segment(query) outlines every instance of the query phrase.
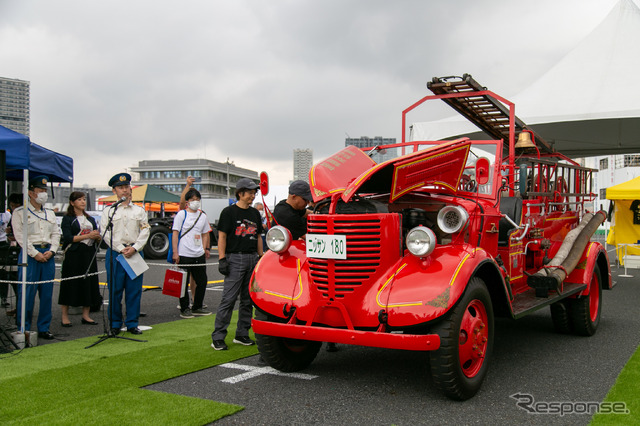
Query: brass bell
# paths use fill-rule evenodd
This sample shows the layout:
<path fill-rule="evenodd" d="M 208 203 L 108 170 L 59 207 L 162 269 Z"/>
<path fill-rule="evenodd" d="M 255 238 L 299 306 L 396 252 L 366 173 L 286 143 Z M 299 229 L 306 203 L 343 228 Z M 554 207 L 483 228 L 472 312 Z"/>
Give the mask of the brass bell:
<path fill-rule="evenodd" d="M 521 132 L 518 136 L 518 140 L 515 145 L 516 150 L 517 149 L 526 148 L 535 148 L 535 144 L 533 142 L 531 138 L 531 134 L 528 132 Z"/>

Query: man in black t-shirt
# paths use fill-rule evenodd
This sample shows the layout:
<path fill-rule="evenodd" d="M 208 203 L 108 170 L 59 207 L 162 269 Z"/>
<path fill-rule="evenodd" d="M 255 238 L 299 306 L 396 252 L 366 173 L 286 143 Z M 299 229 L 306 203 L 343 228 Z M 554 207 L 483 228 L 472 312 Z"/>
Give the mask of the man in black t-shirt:
<path fill-rule="evenodd" d="M 259 185 L 248 178 L 241 178 L 236 185 L 236 203 L 223 209 L 220 216 L 218 226 L 219 235 L 218 240 L 219 270 L 225 277 L 222 298 L 218 307 L 215 323 L 215 328 L 212 334 L 212 347 L 216 350 L 228 350 L 225 339 L 235 303 L 240 295 L 239 314 L 234 343 L 249 346 L 256 343 L 248 337 L 252 316 L 252 303 L 250 298 L 248 286 L 254 268 L 263 253 L 262 240 L 260 236 L 262 232 L 262 223 L 259 211 L 252 206 Z"/>
<path fill-rule="evenodd" d="M 273 216 L 278 225 L 285 227 L 291 232 L 292 240 L 303 238 L 307 231 L 307 219 L 308 211 L 305 207 L 312 201 L 312 197 L 309 184 L 303 181 L 299 180 L 291 183 L 289 187 L 289 194 L 286 200 L 281 201 L 274 207 Z"/>

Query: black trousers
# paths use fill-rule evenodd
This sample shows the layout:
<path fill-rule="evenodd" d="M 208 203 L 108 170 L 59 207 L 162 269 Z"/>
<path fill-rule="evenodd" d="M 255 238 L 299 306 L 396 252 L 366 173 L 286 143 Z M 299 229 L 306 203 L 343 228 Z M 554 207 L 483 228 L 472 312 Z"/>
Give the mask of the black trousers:
<path fill-rule="evenodd" d="M 15 272 L 8 269 L 12 266 L 6 264 L 3 261 L 0 265 L 0 280 L 6 280 L 17 281 L 18 277 L 17 266 Z M 8 296 L 8 283 L 0 283 L 0 298 L 5 300 Z M 0 244 L 0 251 L 4 251 L 2 259 L 6 259 L 10 244 L 6 241 L 2 241 Z M 17 296 L 17 284 L 13 283 L 11 285 L 14 292 L 14 296 Z"/>
<path fill-rule="evenodd" d="M 192 309 L 201 309 L 206 290 L 207 283 L 206 266 L 204 265 L 206 262 L 205 254 L 196 258 L 180 256 L 178 266 L 185 265 L 189 265 L 202 264 L 202 266 L 182 268 L 188 272 L 187 279 L 187 286 L 185 290 L 185 294 L 180 299 L 181 310 L 186 310 L 189 306 L 189 302 L 188 289 L 191 275 L 193 276 L 196 284 L 196 289 Z"/>

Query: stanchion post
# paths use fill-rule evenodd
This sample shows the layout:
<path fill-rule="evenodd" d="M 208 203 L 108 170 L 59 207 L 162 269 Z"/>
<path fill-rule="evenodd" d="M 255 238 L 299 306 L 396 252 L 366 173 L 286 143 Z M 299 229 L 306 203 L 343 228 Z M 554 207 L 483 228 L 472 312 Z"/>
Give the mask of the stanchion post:
<path fill-rule="evenodd" d="M 21 255 L 21 265 L 18 267 L 22 268 L 21 298 L 20 315 L 21 320 L 20 323 L 20 332 L 24 334 L 25 330 L 26 304 L 26 291 L 27 269 L 28 254 L 26 249 L 28 245 L 28 218 L 27 211 L 29 199 L 28 192 L 29 169 L 24 169 L 23 172 L 23 225 Z M 25 340 L 25 346 L 26 344 L 26 338 Z"/>

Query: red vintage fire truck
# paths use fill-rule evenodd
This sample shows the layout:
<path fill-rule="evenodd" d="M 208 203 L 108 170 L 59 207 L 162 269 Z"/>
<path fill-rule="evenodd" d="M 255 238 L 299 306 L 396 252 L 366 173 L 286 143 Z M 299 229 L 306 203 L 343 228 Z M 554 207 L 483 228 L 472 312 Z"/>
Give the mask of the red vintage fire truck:
<path fill-rule="evenodd" d="M 591 336 L 598 327 L 602 307 L 601 290 L 613 288 L 608 257 L 601 244 L 590 240 L 605 213 L 589 211 L 594 169 L 585 168 L 554 150 L 552 146 L 515 116 L 513 103 L 479 85 L 469 74 L 461 77 L 434 78 L 427 86 L 435 94 L 423 98 L 402 112 L 402 143 L 377 148 L 397 148 L 403 152 L 399 157 L 376 164 L 363 150 L 350 146 L 314 166 L 309 175 L 315 209 L 308 217 L 306 237 L 292 242 L 288 229 L 275 225 L 266 234 L 269 250 L 257 265 L 250 283 L 250 294 L 257 309 L 253 325 L 261 355 L 273 367 L 282 371 L 298 371 L 310 365 L 324 342 L 428 352 L 433 382 L 451 399 L 466 400 L 477 393 L 486 375 L 494 341 L 494 317 L 499 316 L 517 319 L 550 305 L 553 324 L 559 332 Z M 406 114 L 429 100 L 443 100 L 487 134 L 492 140 L 406 141 Z"/>

